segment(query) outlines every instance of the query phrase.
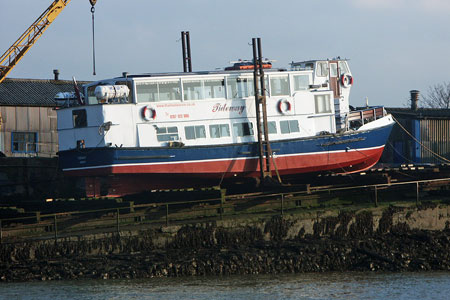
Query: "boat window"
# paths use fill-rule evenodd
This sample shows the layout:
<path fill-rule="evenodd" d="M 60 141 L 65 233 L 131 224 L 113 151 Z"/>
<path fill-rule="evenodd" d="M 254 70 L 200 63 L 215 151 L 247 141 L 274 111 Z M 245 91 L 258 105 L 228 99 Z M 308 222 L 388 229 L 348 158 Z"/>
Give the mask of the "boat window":
<path fill-rule="evenodd" d="M 185 129 L 185 133 L 186 139 L 190 140 L 195 139 L 206 138 L 206 132 L 205 127 L 204 125 L 200 125 L 198 126 L 186 126 Z"/>
<path fill-rule="evenodd" d="M 156 102 L 158 98 L 158 88 L 157 83 L 145 82 L 140 82 L 136 83 L 136 89 L 137 103 L 148 102 Z"/>
<path fill-rule="evenodd" d="M 336 77 L 338 76 L 337 69 L 337 64 L 335 63 L 330 63 L 330 77 Z"/>
<path fill-rule="evenodd" d="M 330 95 L 326 94 L 327 95 L 315 95 L 315 113 L 331 113 Z"/>
<path fill-rule="evenodd" d="M 178 80 L 176 81 L 170 81 L 158 82 L 158 93 L 159 97 L 158 101 L 179 100 L 181 100 L 181 97 L 180 84 Z"/>
<path fill-rule="evenodd" d="M 219 124 L 215 125 L 210 125 L 209 127 L 210 133 L 210 137 L 213 138 L 229 137 L 230 135 L 230 129 L 228 124 Z"/>
<path fill-rule="evenodd" d="M 318 62 L 316 68 L 316 75 L 319 77 L 324 77 L 328 76 L 328 71 L 327 62 Z"/>
<path fill-rule="evenodd" d="M 137 93 L 136 91 L 137 99 L 137 103 L 150 102 L 154 102 L 174 100 L 181 100 L 180 84 L 178 80 L 174 81 L 170 81 L 148 82 L 140 82 L 136 83 Z"/>
<path fill-rule="evenodd" d="M 238 98 L 243 98 L 251 96 L 254 96 L 254 92 L 253 79 L 249 78 L 231 78 L 229 77 L 227 81 L 227 85 L 228 97 L 229 99 Z"/>
<path fill-rule="evenodd" d="M 86 111 L 85 109 L 81 109 L 79 110 L 74 110 L 72 111 L 73 127 L 76 128 L 87 127 L 87 116 Z"/>
<path fill-rule="evenodd" d="M 95 88 L 99 85 L 95 85 L 93 86 L 89 86 L 87 89 L 87 104 L 90 105 L 98 104 L 98 101 L 95 95 Z"/>
<path fill-rule="evenodd" d="M 276 134 L 277 132 L 276 122 L 274 121 L 270 121 L 266 124 L 268 125 L 268 130 L 269 134 Z M 264 126 L 262 126 L 262 132 L 264 135 Z"/>
<path fill-rule="evenodd" d="M 200 80 L 184 80 L 183 83 L 184 96 L 184 100 L 200 100 L 204 99 L 204 95 L 203 82 Z"/>
<path fill-rule="evenodd" d="M 157 139 L 159 142 L 174 141 L 179 140 L 178 132 L 178 128 L 176 127 L 159 127 L 155 130 L 157 130 Z"/>
<path fill-rule="evenodd" d="M 247 123 L 237 123 L 233 124 L 233 132 L 235 136 L 251 136 L 254 134 L 253 129 L 253 124 L 249 122 Z"/>
<path fill-rule="evenodd" d="M 309 86 L 309 75 L 295 75 L 293 76 L 294 84 L 294 91 L 299 91 L 308 90 Z"/>
<path fill-rule="evenodd" d="M 214 79 L 210 80 L 204 80 L 205 98 L 220 98 L 224 99 L 225 97 L 225 86 L 224 79 Z"/>
<path fill-rule="evenodd" d="M 349 73 L 349 71 L 346 61 L 340 61 L 338 62 L 339 66 L 340 74 L 345 74 Z"/>
<path fill-rule="evenodd" d="M 270 82 L 271 94 L 272 96 L 289 95 L 289 84 L 288 75 L 283 75 L 285 76 L 270 76 Z"/>
<path fill-rule="evenodd" d="M 284 121 L 280 121 L 280 129 L 282 134 L 287 134 L 296 132 L 300 132 L 299 127 L 298 121 L 296 120 L 288 120 Z"/>

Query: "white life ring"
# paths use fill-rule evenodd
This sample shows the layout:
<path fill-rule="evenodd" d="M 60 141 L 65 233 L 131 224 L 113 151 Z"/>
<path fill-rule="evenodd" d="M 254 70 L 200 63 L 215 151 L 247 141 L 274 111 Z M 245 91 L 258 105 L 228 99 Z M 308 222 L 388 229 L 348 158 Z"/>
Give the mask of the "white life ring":
<path fill-rule="evenodd" d="M 344 87 L 346 88 L 352 85 L 353 83 L 353 77 L 350 75 L 346 74 L 342 74 L 340 78 L 340 84 Z"/>
<path fill-rule="evenodd" d="M 144 120 L 149 121 L 156 119 L 157 114 L 155 109 L 153 107 L 149 106 L 144 106 L 142 110 L 142 116 Z"/>
<path fill-rule="evenodd" d="M 290 102 L 286 99 L 282 99 L 278 101 L 277 107 L 279 112 L 283 114 L 286 114 L 291 112 L 292 108 L 292 106 Z"/>

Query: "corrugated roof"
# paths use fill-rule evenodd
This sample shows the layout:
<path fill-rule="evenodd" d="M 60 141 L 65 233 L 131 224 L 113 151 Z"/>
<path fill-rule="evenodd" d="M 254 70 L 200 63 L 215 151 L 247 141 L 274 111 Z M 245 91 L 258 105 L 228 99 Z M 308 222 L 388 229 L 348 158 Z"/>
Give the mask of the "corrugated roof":
<path fill-rule="evenodd" d="M 57 93 L 62 92 L 73 92 L 74 90 L 73 82 L 66 80 L 51 80 L 29 79 L 22 79 L 6 78 L 0 85 L 0 105 L 7 106 L 48 106 L 52 107 L 57 105 L 54 98 Z M 84 84 L 88 82 L 77 82 L 81 91 L 81 84 Z"/>
<path fill-rule="evenodd" d="M 391 108 L 385 107 L 386 111 L 394 115 L 400 115 L 404 117 L 415 119 L 450 119 L 450 109 L 428 108 L 418 108 L 417 110 L 413 110 L 410 108 Z"/>

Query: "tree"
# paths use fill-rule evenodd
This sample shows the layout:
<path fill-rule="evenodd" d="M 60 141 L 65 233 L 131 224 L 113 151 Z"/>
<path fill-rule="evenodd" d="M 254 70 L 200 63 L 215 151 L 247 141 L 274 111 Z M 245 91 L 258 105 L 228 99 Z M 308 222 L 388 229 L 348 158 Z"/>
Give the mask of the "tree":
<path fill-rule="evenodd" d="M 424 104 L 425 107 L 435 108 L 450 109 L 450 82 L 445 82 L 443 83 L 434 85 L 434 86 L 429 87 L 428 92 L 426 96 L 423 96 Z"/>

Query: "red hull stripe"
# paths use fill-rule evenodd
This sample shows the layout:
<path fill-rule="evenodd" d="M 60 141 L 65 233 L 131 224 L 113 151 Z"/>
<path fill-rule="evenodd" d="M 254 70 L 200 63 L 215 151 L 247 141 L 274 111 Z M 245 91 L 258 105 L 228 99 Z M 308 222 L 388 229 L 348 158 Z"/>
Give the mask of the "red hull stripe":
<path fill-rule="evenodd" d="M 64 169 L 68 174 L 82 176 L 90 176 L 112 174 L 218 174 L 223 175 L 224 173 L 233 174 L 237 174 L 242 173 L 248 175 L 259 171 L 258 157 L 248 157 L 246 158 L 223 159 L 211 160 L 188 161 L 130 164 L 119 164 L 80 168 Z M 335 151 L 315 153 L 307 153 L 284 155 L 274 155 L 276 167 L 282 175 L 330 170 L 341 170 L 344 172 L 351 171 L 354 166 L 359 170 L 372 166 L 378 160 L 382 153 L 384 146 L 370 148 L 344 151 Z"/>

